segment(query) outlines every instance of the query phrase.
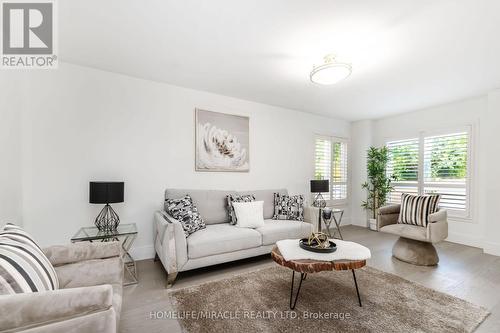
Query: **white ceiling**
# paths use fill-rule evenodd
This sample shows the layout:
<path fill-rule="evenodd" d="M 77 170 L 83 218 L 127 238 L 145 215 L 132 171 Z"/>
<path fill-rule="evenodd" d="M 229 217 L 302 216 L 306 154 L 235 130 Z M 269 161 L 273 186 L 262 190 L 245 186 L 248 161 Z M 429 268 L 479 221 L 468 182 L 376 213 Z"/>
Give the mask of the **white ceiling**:
<path fill-rule="evenodd" d="M 352 120 L 381 117 L 427 107 L 481 94 L 500 85 L 500 1 L 496 0 L 313 0 L 167 0 L 80 0 L 59 1 L 59 52 L 61 60 L 82 65 L 269 104 Z M 324 54 L 335 52 L 339 58 L 352 63 L 354 73 L 346 80 L 334 86 L 316 86 L 309 81 L 309 73 L 313 64 L 319 64 Z"/>

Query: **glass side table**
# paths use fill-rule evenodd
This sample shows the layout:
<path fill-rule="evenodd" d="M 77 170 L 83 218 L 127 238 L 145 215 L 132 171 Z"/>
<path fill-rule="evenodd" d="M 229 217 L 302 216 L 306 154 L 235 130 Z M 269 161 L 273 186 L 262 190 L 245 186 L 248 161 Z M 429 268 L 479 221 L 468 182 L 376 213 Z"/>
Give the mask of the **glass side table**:
<path fill-rule="evenodd" d="M 336 235 L 338 231 L 339 237 L 342 241 L 343 240 L 343 236 L 342 236 L 340 228 L 340 224 L 341 224 L 344 212 L 344 210 L 340 209 L 332 208 L 331 216 L 329 219 L 325 219 L 322 213 L 322 211 L 320 211 L 321 217 L 321 219 L 326 227 L 326 231 L 327 235 L 331 238 L 336 238 Z M 330 227 L 332 223 L 333 221 L 335 225 L 335 231 L 334 229 L 333 236 L 330 232 Z"/>
<path fill-rule="evenodd" d="M 138 277 L 137 273 L 136 262 L 130 254 L 129 251 L 138 234 L 137 228 L 135 223 L 130 224 L 120 224 L 116 230 L 112 231 L 100 231 L 95 227 L 82 227 L 71 239 L 71 243 L 88 241 L 89 242 L 99 242 L 120 241 L 124 252 L 123 258 L 124 262 L 125 273 L 128 273 L 128 279 L 124 276 L 124 286 L 130 285 L 138 283 Z"/>

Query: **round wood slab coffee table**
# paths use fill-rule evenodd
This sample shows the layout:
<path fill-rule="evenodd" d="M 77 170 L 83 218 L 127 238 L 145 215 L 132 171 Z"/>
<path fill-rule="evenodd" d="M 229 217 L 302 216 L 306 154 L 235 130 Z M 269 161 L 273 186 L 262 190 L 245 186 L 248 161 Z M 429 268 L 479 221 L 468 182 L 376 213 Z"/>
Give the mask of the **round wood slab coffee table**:
<path fill-rule="evenodd" d="M 306 278 L 308 273 L 315 273 L 323 271 L 328 271 L 351 270 L 353 275 L 354 282 L 356 289 L 359 305 L 362 306 L 361 300 L 355 274 L 355 270 L 366 265 L 366 260 L 348 260 L 326 261 L 322 261 L 306 259 L 300 260 L 294 260 L 286 261 L 281 254 L 277 246 L 272 249 L 271 255 L 273 260 L 279 265 L 290 268 L 292 271 L 292 278 L 290 296 L 290 309 L 294 309 L 296 305 L 302 283 Z M 293 297 L 293 292 L 295 276 L 295 272 L 301 273 L 298 289 L 295 296 L 295 300 Z"/>

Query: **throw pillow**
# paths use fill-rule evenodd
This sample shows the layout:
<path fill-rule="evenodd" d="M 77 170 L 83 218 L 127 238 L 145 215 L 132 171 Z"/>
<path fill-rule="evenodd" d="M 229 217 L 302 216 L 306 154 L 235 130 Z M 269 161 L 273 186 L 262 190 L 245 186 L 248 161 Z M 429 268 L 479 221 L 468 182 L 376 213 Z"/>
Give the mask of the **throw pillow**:
<path fill-rule="evenodd" d="M 59 282 L 54 268 L 41 249 L 29 234 L 19 227 L 11 224 L 6 224 L 0 231 L 0 295 L 14 294 L 19 293 L 26 293 L 55 290 L 59 288 Z"/>
<path fill-rule="evenodd" d="M 403 192 L 402 196 L 400 212 L 398 220 L 398 223 L 403 224 L 408 224 L 426 227 L 428 223 L 428 216 L 438 210 L 438 204 L 440 199 L 440 195 L 412 195 L 404 193 Z"/>
<path fill-rule="evenodd" d="M 250 202 L 255 201 L 255 196 L 253 195 L 244 195 L 242 196 L 229 194 L 231 195 L 227 195 L 227 208 L 230 219 L 230 224 L 235 225 L 237 222 L 237 218 L 234 210 L 233 203 L 236 202 Z"/>
<path fill-rule="evenodd" d="M 303 207 L 304 203 L 304 195 L 295 195 L 291 196 L 278 193 L 274 193 L 274 207 L 275 211 L 273 219 L 278 220 L 291 220 L 304 221 L 304 211 Z"/>
<path fill-rule="evenodd" d="M 165 211 L 169 214 L 175 219 L 180 221 L 183 227 L 186 237 L 195 232 L 202 229 L 206 228 L 206 224 L 201 217 L 196 206 L 193 202 L 192 198 L 188 194 L 182 198 L 178 199 L 165 199 Z"/>
<path fill-rule="evenodd" d="M 263 201 L 252 201 L 250 202 L 233 202 L 233 206 L 237 217 L 237 222 L 236 226 L 243 228 L 256 228 L 264 226 L 263 209 Z"/>

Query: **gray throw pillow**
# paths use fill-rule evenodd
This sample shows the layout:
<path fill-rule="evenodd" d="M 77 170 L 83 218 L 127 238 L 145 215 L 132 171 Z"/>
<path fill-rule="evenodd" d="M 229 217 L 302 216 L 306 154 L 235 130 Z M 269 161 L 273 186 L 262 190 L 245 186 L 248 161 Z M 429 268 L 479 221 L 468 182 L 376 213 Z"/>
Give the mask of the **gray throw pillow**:
<path fill-rule="evenodd" d="M 237 218 L 232 203 L 235 202 L 251 202 L 256 200 L 255 196 L 253 194 L 247 195 L 235 195 L 231 194 L 226 196 L 227 200 L 227 209 L 230 220 L 230 224 L 235 225 L 237 224 Z"/>
<path fill-rule="evenodd" d="M 182 198 L 178 199 L 165 199 L 165 211 L 169 214 L 175 219 L 180 221 L 183 227 L 186 237 L 195 232 L 202 229 L 206 228 L 206 225 L 204 221 L 201 217 L 198 211 L 196 206 L 193 202 L 192 198 L 188 194 Z"/>
<path fill-rule="evenodd" d="M 304 207 L 303 209 L 304 201 L 304 195 L 295 195 L 291 196 L 278 193 L 274 193 L 274 214 L 273 219 L 278 220 L 291 220 L 304 221 Z"/>

